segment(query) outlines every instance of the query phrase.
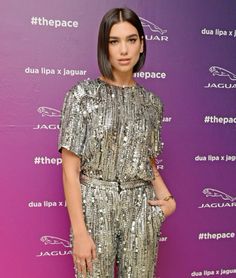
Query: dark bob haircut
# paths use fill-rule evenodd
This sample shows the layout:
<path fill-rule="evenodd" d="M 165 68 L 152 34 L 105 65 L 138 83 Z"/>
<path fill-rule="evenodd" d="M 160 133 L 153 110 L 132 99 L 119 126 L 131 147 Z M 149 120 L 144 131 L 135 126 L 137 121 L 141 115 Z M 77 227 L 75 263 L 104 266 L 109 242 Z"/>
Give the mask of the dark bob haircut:
<path fill-rule="evenodd" d="M 113 77 L 112 68 L 109 59 L 109 47 L 108 49 L 110 31 L 113 25 L 120 22 L 128 22 L 136 28 L 138 32 L 140 40 L 143 40 L 143 53 L 141 53 L 138 61 L 134 67 L 133 72 L 139 71 L 144 64 L 146 56 L 146 44 L 145 37 L 143 29 L 141 22 L 139 18 L 135 12 L 128 8 L 115 8 L 108 11 L 104 16 L 100 24 L 98 38 L 97 52 L 98 64 L 101 74 L 105 77 L 114 80 L 114 75 Z"/>

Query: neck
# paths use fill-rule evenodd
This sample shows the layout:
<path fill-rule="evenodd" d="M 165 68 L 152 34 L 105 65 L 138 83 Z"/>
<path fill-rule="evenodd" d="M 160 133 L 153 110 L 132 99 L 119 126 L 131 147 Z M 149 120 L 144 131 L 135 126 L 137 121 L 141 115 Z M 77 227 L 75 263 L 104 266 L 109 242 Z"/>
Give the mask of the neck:
<path fill-rule="evenodd" d="M 111 84 L 123 87 L 130 86 L 134 85 L 135 83 L 134 79 L 133 78 L 133 74 L 132 72 L 128 73 L 121 73 L 117 74 L 114 72 L 113 71 L 114 80 L 111 80 L 103 77 L 102 79 Z"/>

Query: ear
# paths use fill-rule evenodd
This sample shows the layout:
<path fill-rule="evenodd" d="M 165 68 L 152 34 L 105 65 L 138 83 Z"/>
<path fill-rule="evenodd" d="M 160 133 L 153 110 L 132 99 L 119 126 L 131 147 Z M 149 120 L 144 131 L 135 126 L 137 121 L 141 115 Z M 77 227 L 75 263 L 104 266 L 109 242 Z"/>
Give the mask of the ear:
<path fill-rule="evenodd" d="M 140 54 L 142 54 L 144 50 L 143 47 L 143 37 L 141 37 L 141 43 L 140 50 Z"/>

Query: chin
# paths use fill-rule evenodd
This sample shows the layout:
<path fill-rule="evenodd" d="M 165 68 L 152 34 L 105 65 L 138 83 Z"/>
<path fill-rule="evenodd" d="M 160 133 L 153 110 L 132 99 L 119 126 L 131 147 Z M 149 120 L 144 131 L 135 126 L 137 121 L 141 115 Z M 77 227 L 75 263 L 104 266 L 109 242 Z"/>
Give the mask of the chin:
<path fill-rule="evenodd" d="M 134 72 L 133 71 L 133 67 L 128 66 L 126 67 L 119 67 L 113 69 L 117 72 L 124 73 Z"/>

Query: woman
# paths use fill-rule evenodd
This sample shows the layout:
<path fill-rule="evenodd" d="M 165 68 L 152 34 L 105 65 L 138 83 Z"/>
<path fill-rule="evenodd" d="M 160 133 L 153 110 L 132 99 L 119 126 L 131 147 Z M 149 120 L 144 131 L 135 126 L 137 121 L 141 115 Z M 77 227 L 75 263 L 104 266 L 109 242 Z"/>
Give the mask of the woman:
<path fill-rule="evenodd" d="M 144 64 L 146 53 L 145 37 L 141 23 L 137 15 L 131 10 L 127 8 L 109 10 L 104 16 L 100 25 L 98 41 L 98 62 L 101 73 L 100 77 L 94 80 L 86 80 L 75 85 L 66 95 L 63 108 L 59 141 L 59 149 L 62 153 L 64 190 L 71 224 L 71 235 L 76 277 L 98 277 L 102 278 L 114 276 L 114 263 L 116 259 L 118 270 L 118 277 L 145 278 L 153 277 L 156 258 L 156 250 L 161 224 L 165 218 L 174 212 L 176 204 L 160 175 L 155 164 L 155 157 L 162 151 L 162 145 L 160 137 L 160 130 L 162 118 L 162 104 L 159 98 L 135 82 L 133 78 L 133 73 L 139 70 Z"/>

